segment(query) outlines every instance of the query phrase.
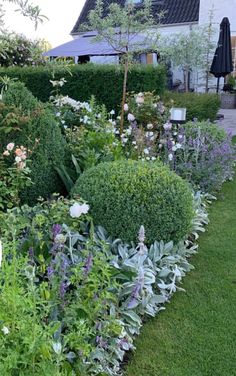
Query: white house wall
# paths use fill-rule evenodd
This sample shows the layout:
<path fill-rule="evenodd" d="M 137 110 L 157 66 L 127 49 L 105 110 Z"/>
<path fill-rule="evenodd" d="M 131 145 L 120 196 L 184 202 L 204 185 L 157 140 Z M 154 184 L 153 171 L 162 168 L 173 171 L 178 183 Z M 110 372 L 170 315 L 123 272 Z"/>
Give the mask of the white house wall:
<path fill-rule="evenodd" d="M 236 36 L 236 0 L 201 0 L 200 2 L 199 25 L 205 25 L 209 23 L 209 11 L 213 9 L 213 24 L 217 30 L 216 37 L 217 38 L 218 36 L 220 24 L 222 20 L 224 17 L 228 17 L 231 27 L 231 34 Z"/>

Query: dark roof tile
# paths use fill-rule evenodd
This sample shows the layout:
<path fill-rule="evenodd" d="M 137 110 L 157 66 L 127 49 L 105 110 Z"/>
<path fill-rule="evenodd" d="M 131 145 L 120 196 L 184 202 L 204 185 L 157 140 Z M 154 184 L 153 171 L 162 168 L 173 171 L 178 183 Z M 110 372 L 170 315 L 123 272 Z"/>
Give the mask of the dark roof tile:
<path fill-rule="evenodd" d="M 160 14 L 161 11 L 164 11 L 164 16 L 162 20 L 162 24 L 175 24 L 184 23 L 197 22 L 199 18 L 199 12 L 200 0 L 165 0 L 159 1 L 153 0 L 153 16 Z M 87 22 L 89 12 L 95 8 L 96 0 L 86 0 L 86 1 L 78 19 L 71 33 L 74 34 L 78 33 L 79 29 L 83 23 Z M 116 2 L 122 6 L 123 6 L 126 0 L 104 0 L 105 7 L 103 8 L 107 9 L 110 4 Z"/>

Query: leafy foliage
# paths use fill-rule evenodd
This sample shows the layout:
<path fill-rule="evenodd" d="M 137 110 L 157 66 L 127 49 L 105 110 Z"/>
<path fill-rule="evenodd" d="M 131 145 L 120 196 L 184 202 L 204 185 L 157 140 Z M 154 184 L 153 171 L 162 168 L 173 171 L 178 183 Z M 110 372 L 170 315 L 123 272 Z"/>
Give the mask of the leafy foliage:
<path fill-rule="evenodd" d="M 62 89 L 61 93 L 79 101 L 87 101 L 93 94 L 100 105 L 104 104 L 108 110 L 120 110 L 122 92 L 123 74 L 123 69 L 121 66 L 107 65 L 99 65 L 87 64 L 85 65 L 71 66 L 69 74 L 67 67 L 61 67 L 60 72 L 56 72 L 54 79 L 58 80 L 63 76 L 67 82 Z M 3 76 L 15 77 L 24 82 L 27 88 L 32 92 L 35 97 L 44 102 L 48 101 L 51 94 L 51 70 L 47 67 L 26 67 L 24 68 L 16 68 L 0 69 L 0 75 Z M 158 94 L 162 94 L 166 86 L 166 74 L 164 66 L 152 67 L 154 66 L 134 66 L 130 69 L 127 89 L 129 92 L 133 91 L 137 93 L 141 91 L 154 91 Z"/>
<path fill-rule="evenodd" d="M 50 109 L 45 107 L 33 97 L 31 93 L 26 89 L 22 83 L 15 82 L 11 84 L 3 97 L 3 104 L 1 104 L 1 115 L 2 119 L 1 124 L 4 128 L 5 132 L 1 133 L 0 143 L 3 147 L 9 142 L 13 141 L 19 145 L 23 145 L 28 149 L 32 151 L 31 158 L 31 179 L 34 184 L 20 193 L 23 200 L 29 203 L 34 203 L 39 196 L 46 197 L 55 192 L 63 192 L 63 187 L 53 166 L 62 164 L 64 160 L 64 153 L 65 143 L 62 136 L 59 124 L 56 121 Z"/>
<path fill-rule="evenodd" d="M 176 244 L 156 241 L 149 249 L 145 244 L 145 232 L 142 226 L 139 231 L 138 246 L 126 244 L 117 239 L 113 241 L 100 226 L 94 230 L 88 215 L 73 217 L 69 215 L 73 201 L 60 199 L 56 201 L 45 202 L 32 208 L 26 206 L 9 210 L 6 214 L 1 213 L 1 234 L 4 246 L 3 257 L 0 273 L 2 280 L 0 299 L 2 307 L 0 314 L 0 335 L 1 357 L 0 368 L 3 374 L 15 372 L 40 376 L 46 373 L 61 376 L 76 374 L 85 375 L 105 375 L 116 376 L 120 374 L 120 364 L 127 350 L 133 349 L 133 339 L 135 334 L 139 334 L 143 319 L 146 315 L 153 316 L 158 313 L 176 290 L 180 289 L 178 285 L 185 273 L 192 269 L 187 258 L 196 251 L 197 247 L 194 243 L 195 235 L 190 240 Z M 195 215 L 193 227 L 194 232 L 204 231 L 203 227 L 208 221 L 203 196 L 198 194 L 195 199 Z"/>
<path fill-rule="evenodd" d="M 177 107 L 184 107 L 187 109 L 186 116 L 188 121 L 193 121 L 191 120 L 196 119 L 199 121 L 204 121 L 208 120 L 215 121 L 216 119 L 217 113 L 220 107 L 220 101 L 219 97 L 215 94 L 206 94 L 200 93 L 202 94 L 192 93 L 182 93 L 166 92 L 162 98 L 165 101 L 173 100 L 174 106 Z"/>
<path fill-rule="evenodd" d="M 99 224 L 103 226 L 114 236 L 119 237 L 127 241 L 134 241 L 138 230 L 141 225 L 145 225 L 148 243 L 152 242 L 156 239 L 162 239 L 166 241 L 172 240 L 176 242 L 185 236 L 190 231 L 193 212 L 191 191 L 185 182 L 174 174 L 166 167 L 160 163 L 147 163 L 128 160 L 128 161 L 109 162 L 103 163 L 84 172 L 77 181 L 73 192 L 82 196 L 91 206 L 91 211 L 95 224 Z"/>
<path fill-rule="evenodd" d="M 234 174 L 234 170 L 236 155 L 236 150 L 231 138 L 226 132 L 217 125 L 206 122 L 190 122 L 179 127 L 173 126 L 163 132 L 161 142 L 162 158 L 170 167 L 182 177 L 189 181 L 196 188 L 200 188 L 202 191 L 209 192 L 219 191 L 224 181 L 232 179 Z"/>
<path fill-rule="evenodd" d="M 42 54 L 45 50 L 45 42 L 40 40 L 33 40 L 27 39 L 24 35 L 13 33 L 8 33 L 4 32 L 6 33 L 0 34 L 0 52 L 1 50 L 0 59 L 0 66 L 5 67 L 16 66 L 21 67 L 29 65 L 37 65 L 43 63 Z"/>

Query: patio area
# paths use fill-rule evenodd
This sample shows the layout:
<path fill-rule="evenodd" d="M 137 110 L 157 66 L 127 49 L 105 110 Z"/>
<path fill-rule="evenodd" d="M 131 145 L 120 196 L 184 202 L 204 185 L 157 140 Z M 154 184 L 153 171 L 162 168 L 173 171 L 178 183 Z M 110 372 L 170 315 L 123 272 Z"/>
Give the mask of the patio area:
<path fill-rule="evenodd" d="M 218 124 L 226 130 L 231 132 L 233 134 L 231 135 L 236 135 L 236 109 L 220 109 L 218 113 L 224 115 L 224 118 L 217 121 Z"/>

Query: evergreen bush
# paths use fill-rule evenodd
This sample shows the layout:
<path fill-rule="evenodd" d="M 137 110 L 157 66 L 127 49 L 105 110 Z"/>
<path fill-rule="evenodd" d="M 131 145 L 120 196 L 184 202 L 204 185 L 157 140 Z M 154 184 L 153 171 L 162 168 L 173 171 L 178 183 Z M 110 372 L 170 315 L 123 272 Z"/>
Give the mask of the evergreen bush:
<path fill-rule="evenodd" d="M 31 178 L 34 184 L 20 193 L 22 200 L 33 205 L 39 196 L 46 198 L 56 192 L 61 193 L 64 191 L 64 187 L 54 167 L 64 163 L 65 149 L 65 142 L 61 132 L 61 129 L 52 112 L 36 99 L 26 88 L 22 83 L 17 82 L 10 85 L 6 93 L 3 97 L 3 102 L 0 107 L 0 130 L 2 127 L 2 132 L 0 132 L 0 146 L 2 150 L 9 142 L 13 142 L 17 145 L 22 145 L 31 151 L 30 160 Z"/>
<path fill-rule="evenodd" d="M 163 97 L 164 101 L 169 101 L 171 98 L 174 102 L 174 107 L 186 107 L 187 111 L 186 116 L 187 120 L 190 121 L 196 119 L 200 121 L 204 120 L 208 120 L 215 121 L 216 119 L 217 113 L 220 107 L 220 101 L 219 96 L 215 94 L 193 93 L 182 93 L 166 92 Z"/>
<path fill-rule="evenodd" d="M 108 110 L 118 109 L 121 103 L 123 79 L 123 70 L 122 66 L 114 65 L 103 65 L 88 64 L 84 65 L 70 66 L 71 75 L 68 71 L 68 68 L 60 68 L 60 72 L 55 73 L 53 80 L 58 80 L 63 77 L 68 81 L 61 89 L 61 93 L 77 100 L 86 101 L 94 94 L 99 104 L 105 104 Z M 16 68 L 0 68 L 0 76 L 7 76 L 16 78 L 25 83 L 26 87 L 32 92 L 35 97 L 44 102 L 48 101 L 51 94 L 52 88 L 50 81 L 52 78 L 52 73 L 48 67 L 30 67 Z M 127 88 L 129 92 L 133 91 L 137 93 L 145 91 L 154 91 L 159 95 L 163 93 L 166 87 L 166 74 L 165 67 L 159 65 L 158 67 L 137 65 L 132 67 L 129 73 L 128 84 Z"/>
<path fill-rule="evenodd" d="M 108 162 L 102 163 L 84 172 L 78 179 L 74 188 L 73 193 L 79 194 L 83 199 L 87 200 L 91 208 L 90 212 L 94 219 L 95 224 L 104 226 L 112 236 L 118 237 L 125 241 L 135 241 L 140 226 L 144 225 L 146 232 L 147 242 L 150 243 L 156 240 L 161 240 L 168 241 L 172 240 L 176 242 L 188 234 L 191 228 L 191 222 L 193 215 L 193 201 L 191 191 L 185 182 L 168 168 L 159 162 L 151 163 L 127 160 L 127 161 Z"/>

